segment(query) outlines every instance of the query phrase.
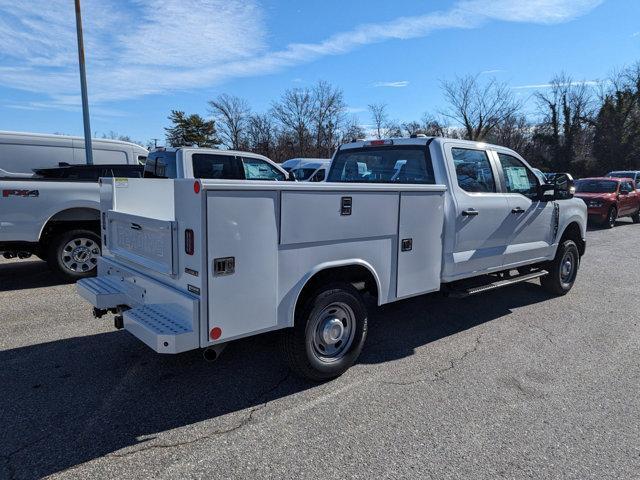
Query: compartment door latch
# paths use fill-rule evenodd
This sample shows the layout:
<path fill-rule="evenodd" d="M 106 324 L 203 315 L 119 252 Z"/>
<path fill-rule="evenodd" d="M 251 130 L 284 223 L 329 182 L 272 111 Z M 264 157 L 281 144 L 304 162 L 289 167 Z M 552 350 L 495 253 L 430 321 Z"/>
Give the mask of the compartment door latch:
<path fill-rule="evenodd" d="M 221 276 L 230 275 L 235 273 L 235 257 L 224 257 L 222 258 L 217 258 L 213 260 L 213 276 Z"/>

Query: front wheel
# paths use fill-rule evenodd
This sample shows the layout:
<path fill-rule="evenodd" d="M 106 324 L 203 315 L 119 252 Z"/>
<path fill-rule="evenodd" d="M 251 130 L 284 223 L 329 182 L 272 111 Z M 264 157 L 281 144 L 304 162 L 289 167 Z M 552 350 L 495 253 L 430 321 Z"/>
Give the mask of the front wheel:
<path fill-rule="evenodd" d="M 325 381 L 339 376 L 355 363 L 362 350 L 367 335 L 367 315 L 366 308 L 359 293 L 351 284 L 337 283 L 318 289 L 306 302 L 295 318 L 295 326 L 283 332 L 282 341 L 283 351 L 292 370 L 299 375 L 314 381 Z"/>
<path fill-rule="evenodd" d="M 609 210 L 607 218 L 604 223 L 604 227 L 610 229 L 614 227 L 618 214 L 617 208 L 613 205 Z"/>
<path fill-rule="evenodd" d="M 554 260 L 547 265 L 548 274 L 540 278 L 542 287 L 551 293 L 557 295 L 564 295 L 570 291 L 576 279 L 580 261 L 580 256 L 578 248 L 575 242 L 571 240 L 566 240 L 559 245 Z"/>
<path fill-rule="evenodd" d="M 53 270 L 64 279 L 73 281 L 97 274 L 96 273 L 98 258 L 101 254 L 100 237 L 91 231 L 78 229 L 62 233 L 54 237 L 51 241 L 46 257 L 50 267 Z"/>

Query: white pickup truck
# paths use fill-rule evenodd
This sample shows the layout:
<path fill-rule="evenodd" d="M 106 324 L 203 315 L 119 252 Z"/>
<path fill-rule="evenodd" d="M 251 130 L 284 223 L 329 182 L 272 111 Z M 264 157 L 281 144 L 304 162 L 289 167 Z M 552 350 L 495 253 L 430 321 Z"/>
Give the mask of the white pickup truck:
<path fill-rule="evenodd" d="M 6 258 L 27 258 L 34 254 L 47 261 L 52 269 L 66 279 L 73 280 L 94 274 L 100 252 L 99 222 L 100 208 L 100 188 L 98 182 L 100 177 L 114 176 L 119 177 L 142 177 L 143 165 L 107 164 L 101 165 L 69 165 L 56 168 L 36 169 L 34 176 L 28 178 L 14 177 L 0 178 L 0 252 Z"/>
<path fill-rule="evenodd" d="M 78 281 L 77 292 L 94 306 L 94 316 L 115 313 L 115 328 L 124 328 L 157 352 L 170 354 L 204 348 L 205 358 L 214 359 L 228 341 L 281 329 L 283 348 L 294 372 L 313 380 L 325 380 L 341 374 L 358 359 L 367 334 L 367 313 L 362 297 L 371 294 L 379 305 L 435 291 L 466 295 L 537 278 L 551 292 L 562 296 L 572 288 L 585 247 L 586 204 L 570 197 L 571 177 L 559 175 L 556 185 L 542 185 L 530 167 L 515 151 L 481 143 L 439 138 L 362 141 L 341 146 L 334 156 L 327 183 L 261 182 L 237 182 L 221 180 L 104 180 L 101 191 L 103 254 L 99 260 L 97 277 Z"/>
<path fill-rule="evenodd" d="M 40 174 L 30 178 L 12 177 L 0 178 L 0 251 L 6 258 L 26 258 L 34 254 L 47 261 L 52 269 L 66 279 L 73 280 L 95 275 L 97 262 L 101 246 L 99 228 L 100 207 L 98 177 L 119 177 L 142 176 L 142 165 L 115 164 L 111 165 L 69 165 L 62 167 L 37 170 Z M 289 174 L 266 157 L 248 153 L 196 148 L 159 149 L 151 152 L 144 167 L 144 176 L 155 178 L 209 178 L 253 180 L 289 180 Z"/>

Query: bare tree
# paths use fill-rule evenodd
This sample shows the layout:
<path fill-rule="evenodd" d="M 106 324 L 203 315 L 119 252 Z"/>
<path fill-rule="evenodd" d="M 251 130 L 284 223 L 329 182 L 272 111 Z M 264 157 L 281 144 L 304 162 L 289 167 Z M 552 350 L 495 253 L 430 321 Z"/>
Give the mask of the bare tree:
<path fill-rule="evenodd" d="M 514 115 L 506 118 L 498 125 L 487 138 L 488 141 L 514 150 L 520 152 L 524 152 L 531 139 L 532 133 L 532 129 L 524 115 Z"/>
<path fill-rule="evenodd" d="M 311 91 L 306 88 L 304 89 L 294 89 L 286 90 L 279 101 L 274 103 L 272 107 L 272 114 L 282 125 L 284 129 L 289 131 L 294 135 L 297 145 L 297 149 L 300 155 L 306 154 L 313 123 L 314 123 L 313 98 Z"/>
<path fill-rule="evenodd" d="M 420 122 L 414 120 L 412 121 L 402 123 L 402 128 L 408 137 L 415 135 L 424 133 Z"/>
<path fill-rule="evenodd" d="M 319 81 L 312 91 L 313 101 L 312 117 L 313 117 L 316 140 L 316 154 L 319 156 L 329 156 L 335 147 L 337 139 L 337 133 L 343 120 L 343 114 L 346 107 L 343 96 L 342 90 L 324 81 Z"/>
<path fill-rule="evenodd" d="M 401 138 L 403 135 L 403 127 L 401 123 L 395 119 L 391 121 L 387 121 L 384 126 L 383 133 L 384 138 Z"/>
<path fill-rule="evenodd" d="M 243 99 L 233 95 L 223 94 L 208 102 L 211 109 L 211 114 L 216 120 L 219 134 L 222 141 L 228 148 L 235 149 L 241 149 L 243 145 L 243 136 L 247 127 L 250 114 L 250 109 L 248 103 Z"/>
<path fill-rule="evenodd" d="M 441 121 L 426 112 L 421 119 L 422 127 L 421 125 L 422 133 L 428 136 L 437 136 L 442 137 L 446 136 L 446 129 Z"/>
<path fill-rule="evenodd" d="M 276 139 L 278 133 L 272 117 L 266 114 L 254 114 L 249 117 L 247 131 L 247 137 L 248 147 L 254 152 L 270 157 L 274 156 Z"/>
<path fill-rule="evenodd" d="M 359 118 L 355 115 L 353 115 L 344 123 L 340 143 L 349 143 L 357 140 L 366 138 L 366 132 L 360 124 Z"/>
<path fill-rule="evenodd" d="M 466 76 L 457 78 L 452 81 L 443 81 L 442 86 L 445 98 L 449 104 L 449 109 L 443 112 L 444 116 L 458 123 L 464 128 L 466 139 L 479 141 L 484 140 L 504 119 L 514 115 L 521 109 L 521 104 L 515 100 L 511 90 L 506 84 L 500 83 L 493 79 L 484 84 L 480 84 L 478 76 Z"/>
<path fill-rule="evenodd" d="M 383 135 L 383 130 L 388 121 L 387 106 L 385 103 L 379 103 L 377 104 L 372 104 L 368 105 L 368 106 L 376 133 L 376 138 L 381 139 Z"/>
<path fill-rule="evenodd" d="M 542 150 L 541 155 L 544 159 L 545 163 L 557 170 L 564 171 L 573 171 L 576 167 L 573 163 L 580 162 L 584 163 L 589 161 L 592 131 L 593 109 L 592 105 L 593 93 L 590 87 L 584 82 L 574 82 L 568 75 L 560 74 L 551 81 L 551 87 L 547 90 L 536 94 L 539 109 L 543 119 L 536 129 L 535 135 Z M 583 166 L 578 166 L 578 170 L 584 170 Z"/>

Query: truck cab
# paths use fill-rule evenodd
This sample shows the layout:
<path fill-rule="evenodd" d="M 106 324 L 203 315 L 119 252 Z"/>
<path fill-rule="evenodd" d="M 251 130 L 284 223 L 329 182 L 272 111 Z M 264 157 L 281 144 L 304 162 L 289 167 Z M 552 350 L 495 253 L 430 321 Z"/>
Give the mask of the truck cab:
<path fill-rule="evenodd" d="M 445 185 L 442 278 L 443 282 L 451 282 L 484 273 L 518 267 L 547 260 L 555 253 L 558 230 L 573 223 L 581 232 L 575 237 L 583 253 L 585 242 L 584 204 L 580 201 L 568 198 L 565 202 L 551 196 L 541 196 L 541 189 L 545 185 L 532 168 L 518 153 L 504 147 L 471 141 L 437 138 L 418 138 L 355 142 L 341 146 L 334 157 L 327 182 L 377 183 L 381 182 L 410 183 L 432 183 Z M 423 170 L 418 160 L 424 154 L 427 168 Z"/>
<path fill-rule="evenodd" d="M 283 181 L 289 180 L 289 174 L 277 164 L 264 156 L 247 152 L 189 147 L 182 147 L 178 148 L 161 148 L 153 150 L 146 161 L 144 174 L 145 178 L 192 178 L 230 180 L 260 180 Z"/>

